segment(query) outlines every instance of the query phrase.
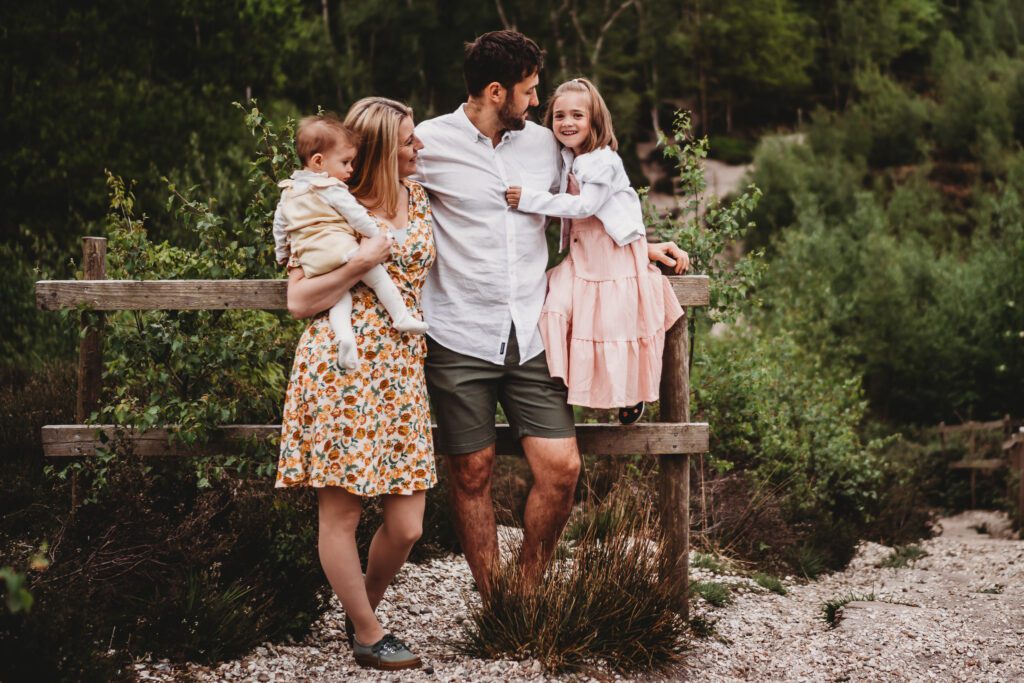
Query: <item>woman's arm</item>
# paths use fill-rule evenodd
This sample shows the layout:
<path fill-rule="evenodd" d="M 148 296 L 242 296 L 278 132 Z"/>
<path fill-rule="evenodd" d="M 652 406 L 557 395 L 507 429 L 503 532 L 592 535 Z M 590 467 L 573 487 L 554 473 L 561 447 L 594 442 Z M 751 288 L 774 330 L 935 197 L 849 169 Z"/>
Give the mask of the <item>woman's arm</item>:
<path fill-rule="evenodd" d="M 294 318 L 308 318 L 331 307 L 374 266 L 384 262 L 389 258 L 392 239 L 389 232 L 384 232 L 362 241 L 358 250 L 347 263 L 328 273 L 312 278 L 306 278 L 301 268 L 291 268 L 288 273 L 287 304 L 289 312 Z"/>

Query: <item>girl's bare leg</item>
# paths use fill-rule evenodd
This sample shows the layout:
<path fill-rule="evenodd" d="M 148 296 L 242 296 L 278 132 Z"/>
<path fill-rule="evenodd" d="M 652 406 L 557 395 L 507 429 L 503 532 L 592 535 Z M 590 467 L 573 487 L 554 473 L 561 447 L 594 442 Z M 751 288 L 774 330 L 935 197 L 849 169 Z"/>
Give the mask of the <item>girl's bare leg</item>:
<path fill-rule="evenodd" d="M 319 529 L 318 546 L 321 564 L 332 588 L 355 627 L 356 636 L 360 643 L 369 644 L 379 641 L 385 633 L 377 620 L 369 601 L 361 570 L 355 536 L 361 512 L 361 498 L 339 487 L 325 487 L 318 490 Z"/>
<path fill-rule="evenodd" d="M 380 603 L 386 590 L 406 560 L 412 547 L 421 536 L 425 506 L 425 491 L 420 491 L 410 495 L 385 495 L 382 499 L 384 521 L 375 534 L 370 545 L 365 581 L 365 590 L 369 603 L 374 609 Z"/>

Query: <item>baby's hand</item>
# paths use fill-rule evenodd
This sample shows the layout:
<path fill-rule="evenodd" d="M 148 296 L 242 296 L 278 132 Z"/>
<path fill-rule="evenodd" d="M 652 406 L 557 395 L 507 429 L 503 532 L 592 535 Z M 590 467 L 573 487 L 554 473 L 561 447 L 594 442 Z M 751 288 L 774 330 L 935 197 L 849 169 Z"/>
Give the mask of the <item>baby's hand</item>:
<path fill-rule="evenodd" d="M 521 197 L 522 189 L 521 187 L 514 186 L 507 188 L 506 195 L 506 199 L 510 207 L 517 208 Z"/>

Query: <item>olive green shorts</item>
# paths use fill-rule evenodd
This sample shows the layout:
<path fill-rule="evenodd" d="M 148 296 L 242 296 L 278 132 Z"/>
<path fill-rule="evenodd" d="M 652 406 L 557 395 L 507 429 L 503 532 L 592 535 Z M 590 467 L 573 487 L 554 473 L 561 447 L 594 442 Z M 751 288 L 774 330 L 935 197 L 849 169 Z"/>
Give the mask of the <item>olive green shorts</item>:
<path fill-rule="evenodd" d="M 513 329 L 504 364 L 497 364 L 452 351 L 427 336 L 426 380 L 438 428 L 436 448 L 439 453 L 447 455 L 461 455 L 485 448 L 496 441 L 495 417 L 497 404 L 501 403 L 517 441 L 526 435 L 547 438 L 566 438 L 575 436 L 574 414 L 567 402 L 567 389 L 561 379 L 551 378 L 544 353 L 520 365 L 518 347 Z"/>

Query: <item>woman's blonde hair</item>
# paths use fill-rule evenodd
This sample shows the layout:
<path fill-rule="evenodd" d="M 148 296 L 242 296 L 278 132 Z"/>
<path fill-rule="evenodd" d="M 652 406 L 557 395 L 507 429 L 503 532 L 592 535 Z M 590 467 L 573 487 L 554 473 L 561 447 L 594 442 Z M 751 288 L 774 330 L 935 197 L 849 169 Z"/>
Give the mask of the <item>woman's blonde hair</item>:
<path fill-rule="evenodd" d="M 617 152 L 618 143 L 615 136 L 610 112 L 602 96 L 593 84 L 585 78 L 575 78 L 558 86 L 548 103 L 544 117 L 544 125 L 549 128 L 553 128 L 554 105 L 559 97 L 568 93 L 576 92 L 586 94 L 589 104 L 590 126 L 590 133 L 588 139 L 579 147 L 578 154 L 586 153 L 605 146 Z"/>
<path fill-rule="evenodd" d="M 389 215 L 394 215 L 398 209 L 400 180 L 398 169 L 399 127 L 404 118 L 413 116 L 412 109 L 397 101 L 381 97 L 367 97 L 355 102 L 349 110 L 344 123 L 362 140 L 353 162 L 353 173 L 348 182 L 351 194 L 376 208 L 380 207 Z"/>

